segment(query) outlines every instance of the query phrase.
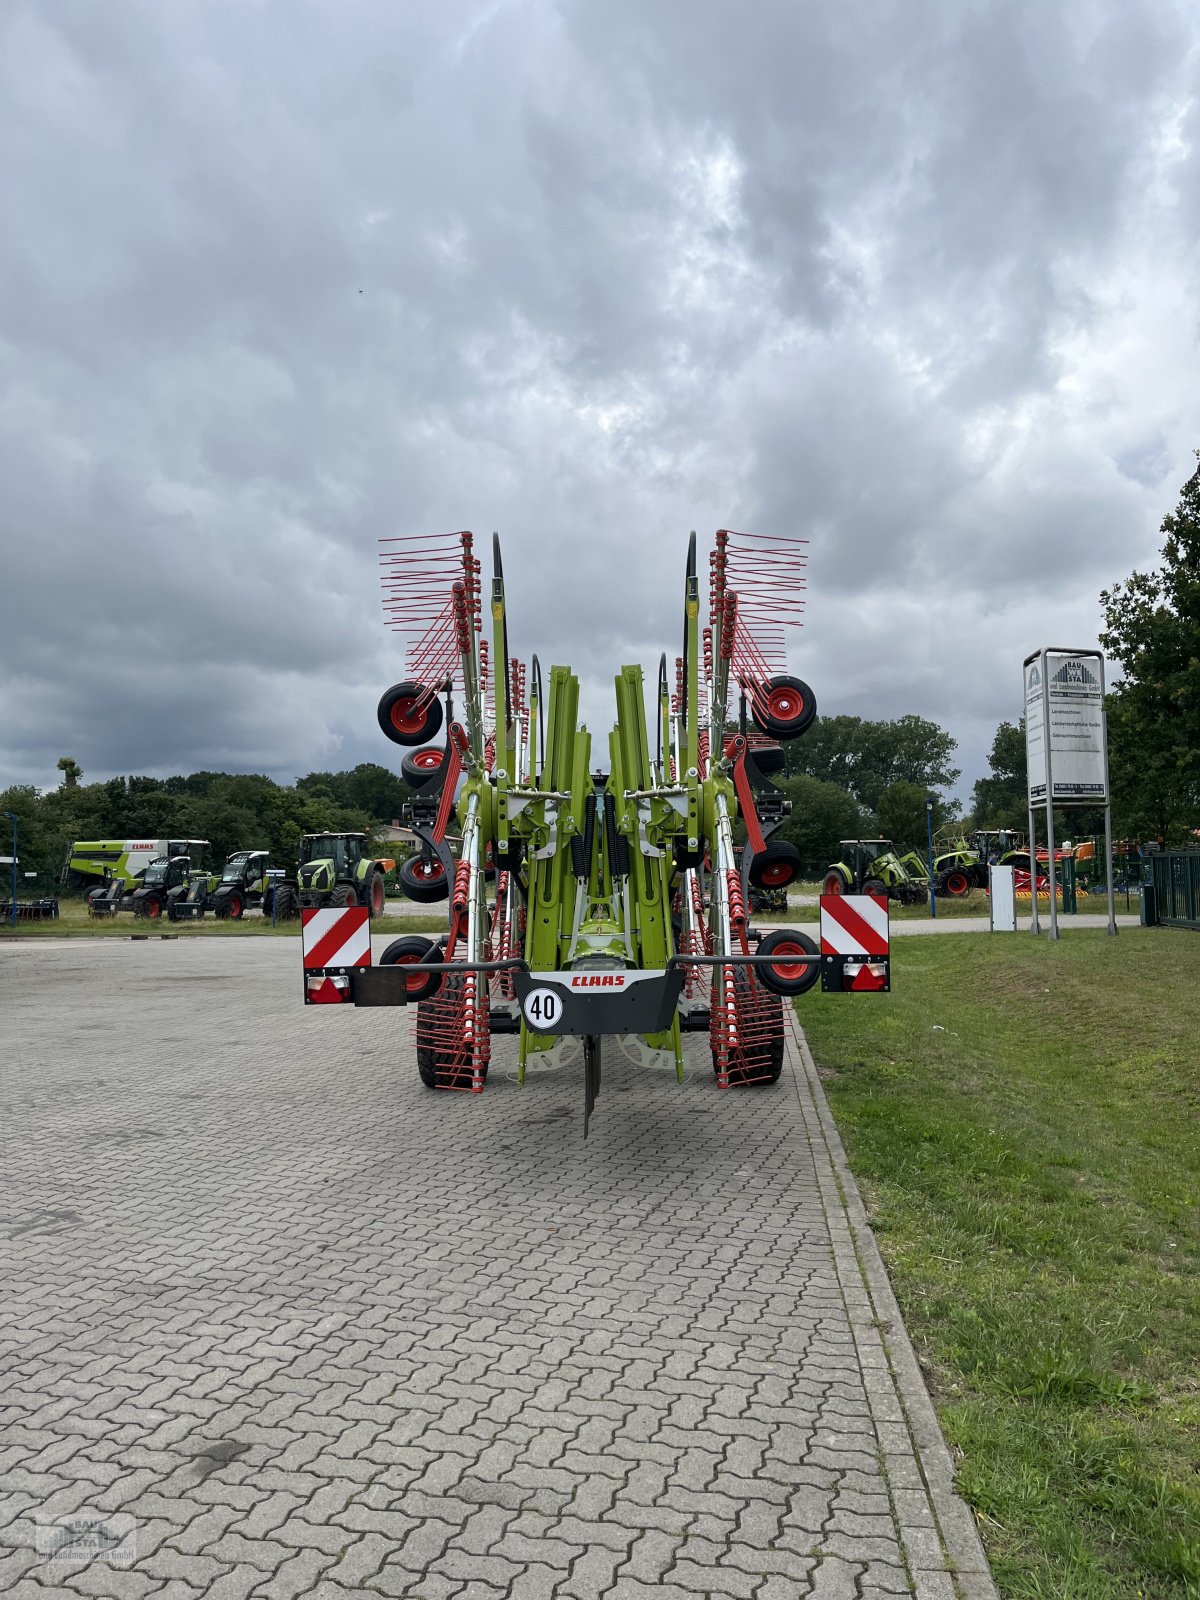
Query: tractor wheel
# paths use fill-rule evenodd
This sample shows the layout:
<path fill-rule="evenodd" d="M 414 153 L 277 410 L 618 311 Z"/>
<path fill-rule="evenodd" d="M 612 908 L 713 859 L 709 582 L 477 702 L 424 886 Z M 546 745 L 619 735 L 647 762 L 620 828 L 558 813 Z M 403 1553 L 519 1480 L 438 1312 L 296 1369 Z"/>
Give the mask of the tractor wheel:
<path fill-rule="evenodd" d="M 414 681 L 408 681 L 394 686 L 384 693 L 378 704 L 377 715 L 380 729 L 393 742 L 410 748 L 428 744 L 440 731 L 444 716 L 441 702 L 426 686 Z"/>
<path fill-rule="evenodd" d="M 441 963 L 442 955 L 440 947 L 430 940 L 418 935 L 410 935 L 395 940 L 387 947 L 379 958 L 379 965 L 414 965 L 432 960 Z M 431 999 L 442 984 L 442 972 L 431 971 L 415 973 L 405 981 L 409 1003 Z"/>
<path fill-rule="evenodd" d="M 136 914 L 151 920 L 160 920 L 163 914 L 163 901 L 156 895 L 148 895 L 135 910 Z"/>
<path fill-rule="evenodd" d="M 276 923 L 294 919 L 298 915 L 300 910 L 298 894 L 295 884 L 279 883 L 274 892 L 274 915 Z"/>
<path fill-rule="evenodd" d="M 404 782 L 414 789 L 423 788 L 445 765 L 447 758 L 447 749 L 442 746 L 428 746 L 405 755 L 401 761 L 401 775 Z"/>
<path fill-rule="evenodd" d="M 750 695 L 751 717 L 759 730 L 777 740 L 790 740 L 806 732 L 817 715 L 815 697 L 810 687 L 800 679 L 789 675 L 779 674 L 768 679 Z"/>
<path fill-rule="evenodd" d="M 768 890 L 785 889 L 799 877 L 801 869 L 801 857 L 795 846 L 784 840 L 767 842 L 765 849 L 754 856 L 749 869 L 749 880 L 755 887 Z"/>
<path fill-rule="evenodd" d="M 377 867 L 372 867 L 365 878 L 362 890 L 361 903 L 366 905 L 372 919 L 382 916 L 385 910 L 386 888 L 383 872 Z"/>
<path fill-rule="evenodd" d="M 241 894 L 236 892 L 229 896 L 227 904 L 227 916 L 233 920 L 240 920 L 244 912 L 244 901 Z"/>
<path fill-rule="evenodd" d="M 345 883 L 337 883 L 330 892 L 328 903 L 331 908 L 344 909 L 358 905 L 358 898 L 357 893 L 353 885 Z"/>
<path fill-rule="evenodd" d="M 431 1000 L 418 1007 L 416 1033 L 418 1041 L 427 1035 L 428 1016 L 421 1016 L 426 1004 L 434 1009 L 435 1017 L 440 1008 L 455 1009 L 465 981 L 464 976 L 451 970 L 442 978 L 440 993 Z M 418 1071 L 421 1081 L 427 1088 L 438 1089 L 439 1052 L 428 1044 L 423 1045 L 419 1043 L 415 1051 Z M 487 1067 L 485 1064 L 482 1075 L 485 1082 L 487 1078 Z"/>
<path fill-rule="evenodd" d="M 747 1087 L 758 1087 L 776 1083 L 782 1072 L 784 1053 L 782 1005 L 772 992 L 762 993 L 760 987 L 755 985 L 748 968 L 739 966 L 733 969 L 733 980 L 739 1003 L 748 1004 L 759 1012 L 744 1048 L 746 1070 L 752 1075 L 750 1082 L 744 1082 L 739 1075 L 731 1077 L 731 1083 Z M 718 1062 L 714 1052 L 713 1061 L 714 1076 L 718 1075 Z M 760 989 L 757 994 L 752 993 L 754 988 Z"/>
<path fill-rule="evenodd" d="M 261 903 L 262 914 L 267 920 L 271 920 L 275 892 L 274 888 L 270 886 L 264 890 Z"/>
<path fill-rule="evenodd" d="M 407 897 L 415 902 L 430 904 L 449 898 L 449 884 L 444 867 L 440 859 L 435 857 L 414 856 L 402 861 L 397 869 L 397 881 Z"/>
<path fill-rule="evenodd" d="M 889 890 L 887 885 L 882 879 L 873 877 L 865 880 L 862 887 L 862 894 L 875 895 L 886 899 L 889 895 Z"/>
<path fill-rule="evenodd" d="M 943 875 L 944 894 L 952 898 L 961 898 L 970 893 L 972 886 L 971 874 L 963 867 L 953 867 Z"/>
<path fill-rule="evenodd" d="M 822 891 L 825 895 L 842 895 L 849 892 L 847 878 L 841 871 L 832 868 L 827 871 L 823 884 Z"/>
<path fill-rule="evenodd" d="M 230 911 L 229 896 L 221 895 L 214 903 L 213 911 L 214 917 L 218 920 L 227 920 L 231 914 Z"/>
<path fill-rule="evenodd" d="M 805 993 L 820 980 L 820 962 L 802 963 L 785 959 L 802 955 L 819 956 L 819 946 L 809 935 L 799 930 L 777 929 L 765 935 L 758 945 L 756 953 L 761 956 L 768 955 L 779 957 L 779 961 L 754 968 L 760 982 L 774 993 L 784 997 L 791 997 Z"/>

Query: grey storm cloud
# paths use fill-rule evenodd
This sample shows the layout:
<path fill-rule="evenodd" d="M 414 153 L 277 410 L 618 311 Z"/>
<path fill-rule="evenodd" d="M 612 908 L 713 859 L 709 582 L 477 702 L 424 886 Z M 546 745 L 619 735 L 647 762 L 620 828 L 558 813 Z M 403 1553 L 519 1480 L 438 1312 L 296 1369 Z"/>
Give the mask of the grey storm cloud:
<path fill-rule="evenodd" d="M 828 711 L 932 716 L 959 737 L 967 781 L 979 774 L 995 722 L 1019 713 L 1015 664 L 1042 642 L 1094 642 L 1100 589 L 1149 559 L 1200 438 L 1197 326 L 1200 219 L 1200 20 L 1172 0 L 797 5 L 703 0 L 460 0 L 422 8 L 371 0 L 10 1 L 0 14 L 0 689 L 0 782 L 53 782 L 56 757 L 72 753 L 90 775 L 221 768 L 293 773 L 392 755 L 375 726 L 375 699 L 404 669 L 381 612 L 376 540 L 403 532 L 502 531 L 516 651 L 577 667 L 592 729 L 607 729 L 614 670 L 676 648 L 686 532 L 732 526 L 810 538 L 810 608 L 792 659 Z"/>

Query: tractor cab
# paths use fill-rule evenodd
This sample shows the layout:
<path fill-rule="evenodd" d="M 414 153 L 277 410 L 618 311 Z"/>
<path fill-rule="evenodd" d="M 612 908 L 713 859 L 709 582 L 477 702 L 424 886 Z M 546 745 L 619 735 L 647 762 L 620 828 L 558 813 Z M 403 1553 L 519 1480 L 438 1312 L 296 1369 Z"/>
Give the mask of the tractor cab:
<path fill-rule="evenodd" d="M 229 856 L 222 872 L 219 886 L 234 886 L 248 891 L 261 890 L 262 882 L 266 875 L 269 862 L 269 851 L 240 851 Z"/>
<path fill-rule="evenodd" d="M 344 834 L 322 833 L 303 836 L 301 843 L 299 860 L 302 883 L 306 876 L 312 878 L 318 869 L 329 867 L 335 879 L 351 877 L 355 867 L 364 855 L 367 841 L 364 834 Z"/>
<path fill-rule="evenodd" d="M 193 869 L 202 870 L 206 867 L 211 847 L 210 841 L 197 839 L 180 839 L 167 841 L 166 856 L 171 859 L 178 857 L 186 857 Z"/>

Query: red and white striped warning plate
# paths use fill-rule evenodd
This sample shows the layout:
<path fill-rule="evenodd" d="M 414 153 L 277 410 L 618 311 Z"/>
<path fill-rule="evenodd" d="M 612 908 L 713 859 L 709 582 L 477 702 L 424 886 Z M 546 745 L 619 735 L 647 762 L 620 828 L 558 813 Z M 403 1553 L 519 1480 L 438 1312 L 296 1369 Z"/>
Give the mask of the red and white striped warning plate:
<path fill-rule="evenodd" d="M 369 909 L 365 907 L 306 910 L 302 912 L 302 936 L 303 966 L 305 970 L 333 967 L 365 967 L 371 965 Z"/>
<path fill-rule="evenodd" d="M 884 897 L 873 895 L 835 895 L 820 896 L 820 946 L 822 954 L 870 957 L 885 957 L 889 950 L 889 921 L 888 902 Z"/>

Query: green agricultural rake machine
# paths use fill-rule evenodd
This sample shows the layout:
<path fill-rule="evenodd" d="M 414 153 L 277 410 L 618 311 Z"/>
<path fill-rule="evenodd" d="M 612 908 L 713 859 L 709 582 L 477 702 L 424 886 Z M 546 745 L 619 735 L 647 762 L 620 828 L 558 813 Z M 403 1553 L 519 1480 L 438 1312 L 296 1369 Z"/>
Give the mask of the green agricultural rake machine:
<path fill-rule="evenodd" d="M 746 911 L 750 884 L 784 887 L 801 869 L 795 848 L 772 838 L 788 807 L 752 752 L 805 733 L 816 715 L 812 690 L 786 669 L 785 629 L 801 620 L 806 542 L 719 532 L 704 575 L 692 534 L 683 581 L 683 650 L 672 677 L 664 654 L 649 717 L 640 666 L 624 666 L 615 677 L 616 719 L 602 754 L 579 719 L 579 681 L 569 667 L 519 663 L 509 653 L 505 584 L 497 538 L 488 601 L 471 534 L 383 541 L 384 602 L 393 628 L 409 636 L 408 675 L 379 701 L 379 726 L 397 745 L 428 752 L 412 769 L 430 774 L 413 803 L 410 822 L 420 845 L 419 899 L 429 901 L 440 883 L 448 905 L 448 931 L 440 940 L 400 937 L 373 964 L 365 911 L 325 908 L 304 913 L 304 996 L 311 1004 L 416 1005 L 416 1057 L 421 1079 L 432 1088 L 482 1092 L 495 1034 L 517 1034 L 519 1082 L 529 1065 L 573 1036 L 582 1046 L 586 1126 L 601 1085 L 603 1040 L 619 1035 L 642 1063 L 683 1069 L 682 1033 L 706 1033 L 719 1087 L 775 1082 L 783 1066 L 786 1001 L 817 984 L 845 988 L 842 955 L 823 957 L 808 934 L 784 929 L 758 937 Z M 444 748 L 430 745 L 445 726 Z"/>

